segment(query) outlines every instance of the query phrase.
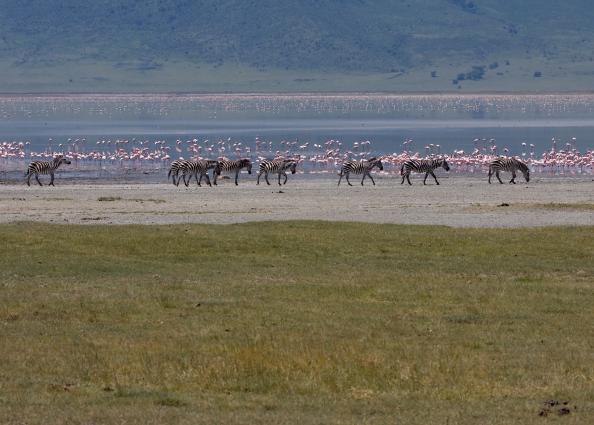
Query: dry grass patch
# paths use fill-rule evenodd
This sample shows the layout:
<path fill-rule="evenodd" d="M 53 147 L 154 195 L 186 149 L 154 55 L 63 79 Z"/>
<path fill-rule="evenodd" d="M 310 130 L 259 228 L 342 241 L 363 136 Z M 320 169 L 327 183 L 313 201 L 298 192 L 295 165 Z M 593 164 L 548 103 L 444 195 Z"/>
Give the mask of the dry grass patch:
<path fill-rule="evenodd" d="M 538 414 L 546 400 L 568 400 L 574 408 L 561 419 L 568 423 L 586 423 L 594 414 L 594 353 L 592 295 L 594 287 L 594 227 L 527 229 L 456 229 L 433 227 L 315 222 L 284 222 L 215 226 L 62 226 L 24 223 L 0 226 L 0 291 L 0 423 L 449 423 L 543 423 Z"/>
<path fill-rule="evenodd" d="M 522 210 L 548 210 L 571 211 L 594 211 L 594 203 L 510 203 L 512 204 L 504 202 L 499 204 L 473 204 L 464 208 L 464 211 L 481 213 L 488 211 L 496 211 L 501 212 L 513 210 L 513 211 Z"/>

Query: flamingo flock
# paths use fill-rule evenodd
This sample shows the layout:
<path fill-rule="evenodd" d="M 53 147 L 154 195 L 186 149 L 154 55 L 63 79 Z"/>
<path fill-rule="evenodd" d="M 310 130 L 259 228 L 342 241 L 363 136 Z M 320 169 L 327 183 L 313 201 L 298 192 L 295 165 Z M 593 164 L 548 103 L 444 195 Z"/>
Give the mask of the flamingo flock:
<path fill-rule="evenodd" d="M 29 141 L 0 141 L 0 171 L 14 171 L 24 169 L 29 161 L 49 159 L 60 153 L 71 161 L 75 170 L 109 170 L 115 173 L 119 170 L 131 171 L 160 170 L 168 167 L 172 159 L 188 159 L 195 160 L 209 158 L 226 159 L 249 158 L 256 162 L 272 158 L 291 158 L 299 161 L 300 169 L 311 174 L 336 172 L 344 161 L 377 156 L 378 152 L 372 153 L 372 141 L 366 140 L 348 144 L 332 139 L 319 143 L 289 141 L 285 140 L 275 143 L 256 137 L 253 143 L 246 143 L 230 139 L 208 140 L 193 139 L 169 141 L 165 140 L 109 139 L 100 139 L 92 142 L 84 138 L 68 139 L 62 143 L 55 143 L 51 138 L 43 151 L 34 151 Z M 449 153 L 443 153 L 440 144 L 430 144 L 416 150 L 413 139 L 406 139 L 402 142 L 400 151 L 382 155 L 382 161 L 387 165 L 382 173 L 387 174 L 397 173 L 401 164 L 410 159 L 445 157 L 455 173 L 483 173 L 494 158 L 509 155 L 509 147 L 499 148 L 495 139 L 473 139 L 474 148 L 471 152 L 455 149 Z M 533 173 L 547 173 L 555 175 L 593 174 L 594 162 L 594 150 L 590 149 L 581 153 L 575 146 L 575 138 L 565 143 L 552 139 L 551 148 L 537 155 L 534 144 L 521 143 L 521 153 L 518 157 L 528 164 Z"/>

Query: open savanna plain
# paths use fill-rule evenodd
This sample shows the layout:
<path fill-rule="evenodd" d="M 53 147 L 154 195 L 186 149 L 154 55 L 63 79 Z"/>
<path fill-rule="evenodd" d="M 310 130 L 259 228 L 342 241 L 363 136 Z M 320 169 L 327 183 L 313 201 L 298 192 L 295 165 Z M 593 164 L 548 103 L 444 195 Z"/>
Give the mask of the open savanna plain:
<path fill-rule="evenodd" d="M 94 226 L 12 223 L 0 227 L 0 424 L 194 424 L 198 423 L 321 424 L 497 424 L 594 423 L 594 227 L 560 227 L 488 229 L 308 221 L 290 221 L 215 225 Z M 545 406 L 547 399 L 560 402 L 559 406 Z"/>

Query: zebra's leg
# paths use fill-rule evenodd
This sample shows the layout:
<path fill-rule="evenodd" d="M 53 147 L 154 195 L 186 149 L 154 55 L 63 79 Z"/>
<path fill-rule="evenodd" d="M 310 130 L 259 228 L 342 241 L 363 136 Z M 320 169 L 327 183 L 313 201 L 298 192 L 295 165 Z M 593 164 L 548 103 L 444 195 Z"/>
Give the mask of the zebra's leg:
<path fill-rule="evenodd" d="M 490 167 L 489 166 L 488 179 L 488 183 L 491 184 L 491 179 L 493 172 L 492 168 Z"/>
<path fill-rule="evenodd" d="M 438 186 L 440 184 L 437 179 L 433 171 L 428 172 L 431 174 L 435 181 Z"/>
<path fill-rule="evenodd" d="M 402 174 L 402 178 L 401 185 L 404 184 L 405 178 L 406 178 L 406 174 Z"/>
<path fill-rule="evenodd" d="M 372 182 L 375 187 L 375 183 L 373 177 L 372 178 L 371 174 L 368 173 L 368 175 Z"/>
<path fill-rule="evenodd" d="M 265 175 L 265 180 L 268 185 L 270 185 L 270 183 L 268 179 L 268 172 L 266 171 L 264 175 Z"/>
<path fill-rule="evenodd" d="M 49 186 L 55 186 L 54 183 L 54 174 L 52 171 L 50 174 L 50 181 Z"/>
<path fill-rule="evenodd" d="M 348 186 L 353 186 L 350 182 L 349 177 L 350 173 L 348 172 L 346 172 L 345 176 L 348 184 L 350 185 Z"/>
<path fill-rule="evenodd" d="M 367 171 L 366 173 L 364 170 L 362 179 L 361 182 L 362 187 L 364 185 L 364 181 L 367 175 Z"/>
<path fill-rule="evenodd" d="M 512 178 L 509 183 L 512 184 L 516 184 L 515 180 L 516 176 L 516 175 L 515 171 L 512 171 Z"/>
<path fill-rule="evenodd" d="M 339 175 L 338 187 L 339 185 L 340 187 L 341 179 L 342 181 L 343 174 L 342 169 Z"/>
<path fill-rule="evenodd" d="M 429 172 L 426 172 L 424 177 L 423 184 L 426 185 L 426 180 L 429 174 Z"/>
<path fill-rule="evenodd" d="M 40 180 L 39 179 L 38 173 L 35 173 L 35 178 L 39 185 L 39 186 L 43 186 Z"/>
<path fill-rule="evenodd" d="M 503 184 L 502 180 L 500 178 L 499 171 L 498 169 L 495 173 L 496 177 L 500 183 L 501 184 Z"/>
<path fill-rule="evenodd" d="M 192 174 L 190 173 L 188 178 L 186 182 L 186 174 L 183 175 L 183 177 L 184 183 L 186 187 L 189 187 L 189 184 L 191 181 Z"/>
<path fill-rule="evenodd" d="M 257 185 L 259 185 L 260 177 L 262 173 L 263 172 L 259 172 L 257 178 Z"/>
<path fill-rule="evenodd" d="M 413 185 L 412 184 L 410 180 L 410 173 L 409 171 L 406 175 L 406 178 L 409 185 Z"/>
<path fill-rule="evenodd" d="M 211 188 L 212 186 L 209 175 L 208 174 L 208 170 L 204 175 L 205 178 L 207 183 Z M 202 175 L 201 173 L 201 177 L 202 179 Z"/>
<path fill-rule="evenodd" d="M 28 173 L 26 174 L 27 180 L 27 185 L 30 186 L 30 179 L 32 175 L 33 174 Z"/>
<path fill-rule="evenodd" d="M 237 187 L 238 183 L 238 178 L 240 171 L 241 170 L 237 170 L 235 176 L 235 184 Z"/>
<path fill-rule="evenodd" d="M 287 182 L 288 177 L 286 172 L 283 172 L 284 180 L 283 184 L 286 184 Z"/>
<path fill-rule="evenodd" d="M 198 176 L 199 172 L 197 170 L 195 174 L 194 173 L 195 179 L 196 181 L 198 186 L 201 186 L 201 182 L 203 177 L 203 173 L 202 175 L 201 173 L 199 179 Z"/>

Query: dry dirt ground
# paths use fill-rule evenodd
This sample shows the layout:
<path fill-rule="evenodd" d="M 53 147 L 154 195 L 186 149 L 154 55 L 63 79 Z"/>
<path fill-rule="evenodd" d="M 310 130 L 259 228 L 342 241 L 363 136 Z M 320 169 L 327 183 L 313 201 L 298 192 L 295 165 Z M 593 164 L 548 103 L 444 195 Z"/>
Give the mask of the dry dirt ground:
<path fill-rule="evenodd" d="M 417 175 L 412 186 L 402 185 L 397 177 L 376 176 L 376 187 L 369 182 L 362 188 L 357 178 L 352 178 L 353 188 L 344 183 L 337 187 L 336 180 L 328 176 L 312 177 L 290 176 L 287 185 L 280 187 L 271 178 L 271 187 L 265 184 L 256 185 L 252 176 L 242 175 L 237 187 L 229 179 L 219 180 L 219 187 L 197 187 L 195 183 L 188 188 L 156 183 L 130 184 L 113 182 L 102 184 L 56 179 L 56 187 L 27 186 L 15 183 L 0 185 L 0 222 L 35 221 L 58 223 L 114 224 L 232 223 L 269 220 L 329 220 L 383 223 L 444 225 L 458 227 L 512 227 L 566 225 L 594 225 L 594 180 L 592 176 L 574 177 L 540 177 L 535 175 L 528 185 L 522 180 L 517 184 L 488 184 L 483 177 L 444 175 L 440 176 L 441 185 L 437 186 L 429 179 L 426 187 Z"/>

